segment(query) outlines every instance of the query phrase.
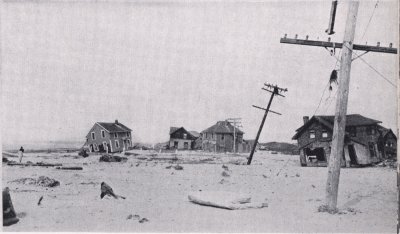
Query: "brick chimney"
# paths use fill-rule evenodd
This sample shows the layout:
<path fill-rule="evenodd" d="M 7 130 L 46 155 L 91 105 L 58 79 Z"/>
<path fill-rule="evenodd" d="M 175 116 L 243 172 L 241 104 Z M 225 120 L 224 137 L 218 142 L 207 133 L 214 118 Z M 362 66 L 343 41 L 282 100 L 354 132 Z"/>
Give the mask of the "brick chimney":
<path fill-rule="evenodd" d="M 116 124 L 118 124 L 118 120 L 116 118 L 115 123 Z"/>
<path fill-rule="evenodd" d="M 309 116 L 303 116 L 303 121 L 305 125 L 309 120 Z"/>

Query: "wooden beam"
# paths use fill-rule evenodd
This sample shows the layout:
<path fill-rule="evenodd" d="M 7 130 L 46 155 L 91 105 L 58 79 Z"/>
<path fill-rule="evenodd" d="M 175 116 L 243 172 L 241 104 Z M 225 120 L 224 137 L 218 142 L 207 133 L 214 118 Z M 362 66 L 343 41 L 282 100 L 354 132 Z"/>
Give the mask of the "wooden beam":
<path fill-rule="evenodd" d="M 341 49 L 343 47 L 343 43 L 332 42 L 328 41 L 321 41 L 309 40 L 299 39 L 281 38 L 279 43 L 292 44 L 321 47 L 332 48 L 337 48 Z M 354 44 L 353 46 L 353 50 L 359 50 L 373 52 L 375 52 L 397 54 L 397 48 L 387 47 L 374 46 L 364 45 L 360 45 Z"/>
<path fill-rule="evenodd" d="M 355 32 L 357 15 L 358 11 L 359 3 L 358 1 L 350 1 L 349 9 L 347 17 L 344 37 L 343 42 L 345 46 L 343 47 L 342 52 L 339 77 L 338 92 L 335 113 L 334 123 L 331 147 L 331 152 L 329 157 L 328 170 L 328 175 L 326 187 L 326 203 L 329 212 L 336 212 L 337 208 L 338 189 L 339 185 L 340 171 L 340 167 L 342 156 L 344 153 L 344 142 L 346 121 L 346 117 L 348 100 L 352 54 L 353 43 Z"/>

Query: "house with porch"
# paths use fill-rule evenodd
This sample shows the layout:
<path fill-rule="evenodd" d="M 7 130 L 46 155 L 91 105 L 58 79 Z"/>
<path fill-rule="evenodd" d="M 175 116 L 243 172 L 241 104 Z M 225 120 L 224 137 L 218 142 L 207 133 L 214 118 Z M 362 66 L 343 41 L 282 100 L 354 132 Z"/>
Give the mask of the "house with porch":
<path fill-rule="evenodd" d="M 116 152 L 120 152 L 127 149 L 132 146 L 132 138 L 131 134 L 132 130 L 116 120 L 113 122 L 96 122 L 90 130 L 86 136 L 86 140 L 84 148 L 88 148 L 89 152 L 108 152 L 112 153 Z"/>
<path fill-rule="evenodd" d="M 387 129 L 380 125 L 381 121 L 376 120 L 357 114 L 346 115 L 346 121 L 344 147 L 344 151 L 341 162 L 341 166 L 359 166 L 368 165 L 379 162 L 385 159 L 395 157 L 397 137 L 390 129 Z M 297 129 L 295 134 L 292 139 L 298 141 L 298 145 L 300 152 L 300 162 L 301 166 L 326 166 L 331 152 L 331 145 L 334 120 L 334 116 L 313 116 L 310 120 L 308 116 L 303 116 L 303 126 Z"/>

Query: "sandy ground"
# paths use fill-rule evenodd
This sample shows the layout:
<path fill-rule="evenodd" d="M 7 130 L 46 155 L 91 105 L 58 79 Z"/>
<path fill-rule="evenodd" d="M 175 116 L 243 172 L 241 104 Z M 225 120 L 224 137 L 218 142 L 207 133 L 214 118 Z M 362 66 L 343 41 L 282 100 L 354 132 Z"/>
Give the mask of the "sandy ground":
<path fill-rule="evenodd" d="M 170 165 L 177 165 L 170 154 L 128 156 L 128 161 L 124 163 L 102 163 L 98 161 L 100 156 L 92 156 L 88 158 L 74 157 L 75 153 L 44 153 L 26 154 L 24 161 L 55 163 L 62 163 L 66 166 L 84 166 L 83 171 L 65 171 L 52 168 L 12 166 L 3 165 L 3 188 L 7 186 L 11 189 L 12 201 L 20 219 L 20 223 L 7 227 L 3 227 L 3 231 L 85 231 L 108 232 L 378 232 L 396 232 L 397 203 L 395 170 L 387 168 L 346 168 L 341 170 L 341 178 L 339 192 L 339 207 L 343 214 L 332 214 L 318 212 L 318 207 L 324 202 L 327 168 L 312 168 L 300 167 L 298 156 L 293 156 L 256 152 L 252 166 L 237 165 L 246 161 L 245 156 L 238 156 L 185 153 L 178 153 L 178 161 L 184 170 L 166 169 Z M 251 194 L 254 199 L 267 199 L 268 207 L 259 209 L 237 210 L 226 210 L 194 204 L 188 201 L 188 194 L 201 191 L 225 191 Z M 36 178 L 43 175 L 59 180 L 61 186 L 50 188 L 20 184 L 11 181 L 25 177 Z M 100 183 L 103 181 L 110 185 L 115 193 L 126 196 L 126 200 L 110 198 L 100 199 Z M 222 176 L 223 164 L 229 167 L 229 177 Z M 131 216 L 137 215 L 150 221 L 141 223 Z M 44 197 L 39 207 L 37 204 L 40 196 Z M 139 154 L 148 154 L 152 152 L 140 151 Z"/>

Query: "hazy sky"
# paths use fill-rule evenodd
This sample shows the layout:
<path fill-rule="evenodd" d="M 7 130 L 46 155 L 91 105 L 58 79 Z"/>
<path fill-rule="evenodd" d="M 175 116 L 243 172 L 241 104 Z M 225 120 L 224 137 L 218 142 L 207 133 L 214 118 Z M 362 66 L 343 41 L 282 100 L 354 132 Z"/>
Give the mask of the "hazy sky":
<path fill-rule="evenodd" d="M 137 1 L 108 3 L 100 1 L 69 2 L 55 1 L 11 1 L 3 2 L 1 13 L 1 51 L 2 135 L 3 143 L 22 143 L 30 141 L 82 140 L 95 122 L 111 122 L 117 119 L 133 130 L 134 141 L 154 143 L 168 140 L 169 126 L 183 126 L 190 130 L 201 131 L 221 120 L 231 117 L 241 117 L 245 139 L 254 139 L 263 114 L 261 110 L 255 109 L 251 105 L 266 106 L 270 94 L 260 89 L 266 81 L 289 89 L 285 98 L 275 98 L 271 109 L 284 115 L 269 115 L 260 141 L 290 141 L 296 129 L 302 125 L 302 115 L 313 115 L 336 61 L 324 48 L 282 44 L 278 41 L 286 32 L 290 38 L 297 34 L 303 39 L 307 34 L 312 39 L 326 40 L 328 36 L 324 32 L 328 25 L 331 1 L 246 1 L 234 3 L 230 1 L 208 2 L 194 0 L 189 3 L 184 1 Z M 348 113 L 357 113 L 383 121 L 384 126 L 396 129 L 396 89 L 358 58 L 352 65 Z M 367 29 L 376 1 L 361 1 L 356 28 L 355 43 L 376 45 L 378 41 L 384 46 L 398 42 L 397 1 L 380 1 Z M 390 80 L 396 84 L 398 55 L 369 53 L 362 58 Z M 346 1 L 339 1 L 335 31 L 331 41 L 342 42 L 345 22 L 348 7 Z M 335 94 L 335 86 L 333 91 L 326 90 L 317 114 L 334 114 L 335 100 L 331 101 Z"/>

